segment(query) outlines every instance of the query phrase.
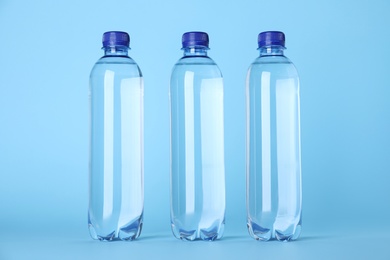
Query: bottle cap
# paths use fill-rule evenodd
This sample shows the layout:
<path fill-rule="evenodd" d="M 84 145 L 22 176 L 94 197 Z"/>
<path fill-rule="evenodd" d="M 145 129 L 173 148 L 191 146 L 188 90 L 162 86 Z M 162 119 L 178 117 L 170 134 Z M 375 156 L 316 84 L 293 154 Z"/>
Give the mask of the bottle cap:
<path fill-rule="evenodd" d="M 114 46 L 125 46 L 129 47 L 130 41 L 130 37 L 128 33 L 120 31 L 110 31 L 104 33 L 102 39 L 103 47 Z"/>
<path fill-rule="evenodd" d="M 182 39 L 182 46 L 183 48 L 190 47 L 200 46 L 208 48 L 209 44 L 209 37 L 207 33 L 203 32 L 199 32 L 195 31 L 196 32 L 187 32 L 183 34 Z"/>
<path fill-rule="evenodd" d="M 277 31 L 264 31 L 266 32 L 261 32 L 258 36 L 258 47 L 260 48 L 266 46 L 275 45 L 279 45 L 285 47 L 285 36 L 283 32 Z"/>

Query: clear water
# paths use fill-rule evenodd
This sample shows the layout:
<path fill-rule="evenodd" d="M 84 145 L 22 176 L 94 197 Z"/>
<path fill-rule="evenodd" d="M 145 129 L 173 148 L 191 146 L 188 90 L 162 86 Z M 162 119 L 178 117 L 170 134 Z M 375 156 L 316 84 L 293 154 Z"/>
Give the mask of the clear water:
<path fill-rule="evenodd" d="M 223 234 L 225 219 L 225 180 L 224 157 L 224 123 L 223 100 L 223 81 L 221 72 L 215 63 L 206 56 L 197 57 L 191 56 L 184 56 L 175 66 L 172 73 L 170 89 L 171 125 L 171 225 L 174 236 L 184 240 L 213 240 L 221 238 Z"/>
<path fill-rule="evenodd" d="M 143 218 L 143 92 L 143 80 L 141 72 L 136 64 L 131 58 L 124 56 L 103 56 L 93 68 L 90 77 L 91 136 L 90 143 L 90 170 L 89 211 L 88 218 L 90 235 L 95 239 L 104 240 L 133 240 L 139 236 L 142 228 Z"/>
<path fill-rule="evenodd" d="M 301 230 L 301 172 L 300 137 L 299 80 L 295 66 L 283 55 L 268 55 L 258 57 L 248 70 L 246 91 L 247 103 L 247 208 L 247 224 L 250 235 L 255 239 L 266 241 L 272 239 L 287 241 L 297 239 Z"/>

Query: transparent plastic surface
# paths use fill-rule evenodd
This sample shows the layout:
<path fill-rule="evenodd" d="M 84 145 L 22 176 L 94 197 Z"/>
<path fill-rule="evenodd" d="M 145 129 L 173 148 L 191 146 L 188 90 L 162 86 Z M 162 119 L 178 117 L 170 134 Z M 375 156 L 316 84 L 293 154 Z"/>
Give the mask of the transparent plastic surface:
<path fill-rule="evenodd" d="M 173 233 L 177 238 L 185 240 L 213 240 L 221 238 L 223 234 L 225 218 L 225 180 L 224 157 L 224 123 L 223 100 L 223 81 L 221 72 L 215 63 L 207 55 L 195 56 L 188 55 L 180 59 L 173 69 L 170 88 L 171 129 L 171 224 Z"/>
<path fill-rule="evenodd" d="M 90 98 L 91 120 L 90 158 L 89 209 L 88 219 L 91 238 L 102 240 L 133 240 L 139 236 L 142 228 L 144 195 L 143 194 L 143 80 L 141 72 L 136 63 L 124 53 L 112 53 L 101 58 L 93 67 L 90 77 Z"/>
<path fill-rule="evenodd" d="M 273 49 L 263 50 L 263 54 L 250 66 L 247 77 L 246 91 L 247 107 L 247 160 L 246 164 L 247 180 L 247 224 L 250 235 L 255 239 L 266 241 L 272 239 L 287 241 L 297 239 L 301 230 L 301 168 L 300 133 L 299 77 L 294 66 L 283 54 L 283 48 Z"/>

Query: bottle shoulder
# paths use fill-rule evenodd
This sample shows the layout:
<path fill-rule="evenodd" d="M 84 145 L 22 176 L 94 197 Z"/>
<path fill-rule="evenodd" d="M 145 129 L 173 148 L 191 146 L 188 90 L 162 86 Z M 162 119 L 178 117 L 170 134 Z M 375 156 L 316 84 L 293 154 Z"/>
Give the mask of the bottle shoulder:
<path fill-rule="evenodd" d="M 207 56 L 185 56 L 180 59 L 179 59 L 175 65 L 181 66 L 182 65 L 217 65 L 214 61 L 214 60 Z"/>
<path fill-rule="evenodd" d="M 298 74 L 297 70 L 295 66 L 287 57 L 283 56 L 261 56 L 256 58 L 254 62 L 249 66 L 248 72 L 251 77 L 254 76 L 260 72 L 268 72 L 272 75 L 276 77 L 287 78 L 297 78 Z"/>
<path fill-rule="evenodd" d="M 128 74 L 129 77 L 142 77 L 142 73 L 139 67 L 135 61 L 131 58 L 127 56 L 113 57 L 115 56 L 103 56 L 95 63 L 91 71 L 91 76 L 103 74 L 108 70 L 119 73 L 123 75 Z"/>
<path fill-rule="evenodd" d="M 204 57 L 185 56 L 179 60 L 174 66 L 172 71 L 172 75 L 184 74 L 187 72 L 192 72 L 197 75 L 205 77 L 222 77 L 222 74 L 217 64 L 210 58 L 206 56 Z"/>
<path fill-rule="evenodd" d="M 100 64 L 122 64 L 137 65 L 137 64 L 131 57 L 127 56 L 102 56 L 95 64 L 95 65 Z"/>
<path fill-rule="evenodd" d="M 270 55 L 268 56 L 260 56 L 256 58 L 252 64 L 252 65 L 261 64 L 293 64 L 286 56 L 282 55 Z"/>
<path fill-rule="evenodd" d="M 261 56 L 257 58 L 256 58 L 252 64 L 251 64 L 250 68 L 254 67 L 259 68 L 257 67 L 264 68 L 283 68 L 283 67 L 287 68 L 291 68 L 295 69 L 295 66 L 291 60 L 284 56 Z"/>

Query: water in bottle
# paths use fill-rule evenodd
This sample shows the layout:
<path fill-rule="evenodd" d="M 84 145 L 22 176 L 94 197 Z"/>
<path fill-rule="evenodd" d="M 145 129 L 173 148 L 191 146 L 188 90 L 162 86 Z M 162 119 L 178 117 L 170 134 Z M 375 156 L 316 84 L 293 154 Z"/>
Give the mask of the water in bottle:
<path fill-rule="evenodd" d="M 174 236 L 183 240 L 213 240 L 221 238 L 223 234 L 225 219 L 225 180 L 224 157 L 224 140 L 223 81 L 222 74 L 215 62 L 207 56 L 209 41 L 208 35 L 203 32 L 188 32 L 183 35 L 182 40 L 184 55 L 174 66 L 171 77 L 170 88 L 171 136 L 171 167 L 170 184 L 171 206 L 171 225 Z"/>
<path fill-rule="evenodd" d="M 299 80 L 296 68 L 290 60 L 284 56 L 285 44 L 285 35 L 281 32 L 269 31 L 258 34 L 258 43 L 260 55 L 252 64 L 247 74 L 246 87 L 247 135 L 246 139 L 247 145 L 247 161 L 246 165 L 247 185 L 247 224 L 250 235 L 255 239 L 266 241 L 275 238 L 280 241 L 296 240 L 301 233 L 301 162 L 300 139 L 300 117 Z"/>
<path fill-rule="evenodd" d="M 142 228 L 143 216 L 143 80 L 141 71 L 133 59 L 128 56 L 130 39 L 128 34 L 124 32 L 113 31 L 104 33 L 103 44 L 104 56 L 97 61 L 92 70 L 90 76 L 90 160 L 89 183 L 89 208 L 88 221 L 91 238 L 107 241 L 116 240 L 133 240 L 139 236 Z"/>

